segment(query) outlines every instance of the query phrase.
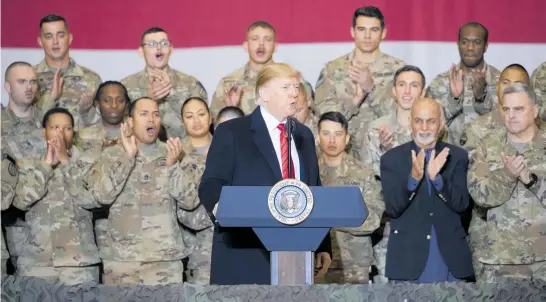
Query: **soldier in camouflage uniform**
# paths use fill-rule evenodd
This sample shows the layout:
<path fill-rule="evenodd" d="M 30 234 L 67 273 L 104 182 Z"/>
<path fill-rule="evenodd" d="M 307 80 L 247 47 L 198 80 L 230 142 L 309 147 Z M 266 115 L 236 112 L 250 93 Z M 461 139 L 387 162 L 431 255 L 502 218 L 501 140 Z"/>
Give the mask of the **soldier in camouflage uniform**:
<path fill-rule="evenodd" d="M 10 206 L 13 200 L 15 195 L 16 187 L 18 180 L 18 169 L 16 165 L 15 160 L 9 155 L 3 152 L 2 153 L 2 170 L 1 179 L 2 193 L 1 208 L 2 211 L 7 210 Z M 3 232 L 0 232 L 1 248 L 1 274 L 7 274 L 6 263 L 10 256 L 5 244 L 4 239 Z"/>
<path fill-rule="evenodd" d="M 249 59 L 248 63 L 244 66 L 234 71 L 220 80 L 212 99 L 210 107 L 213 118 L 216 119 L 218 114 L 221 109 L 227 106 L 235 106 L 240 108 L 247 115 L 253 112 L 257 105 L 255 87 L 258 74 L 263 67 L 273 62 L 273 54 L 276 50 L 276 32 L 272 25 L 264 21 L 258 21 L 253 23 L 248 27 L 244 49 L 248 53 Z M 309 96 L 312 97 L 313 93 L 312 86 L 302 78 L 302 81 Z"/>
<path fill-rule="evenodd" d="M 182 230 L 177 218 L 177 207 L 190 211 L 198 207 L 197 189 L 192 182 L 188 172 L 184 171 L 178 162 L 183 147 L 179 138 L 171 138 L 165 143 L 159 141 L 160 119 L 159 107 L 156 101 L 149 98 L 141 98 L 130 104 L 128 122 L 121 125 L 121 143 L 105 149 L 87 177 L 87 184 L 96 201 L 110 207 L 108 221 L 108 238 L 109 254 L 103 258 L 104 273 L 103 280 L 105 284 L 141 284 L 148 285 L 182 283 L 184 270 L 182 261 L 188 254 L 183 238 Z M 131 128 L 131 137 L 127 136 L 127 127 Z"/>
<path fill-rule="evenodd" d="M 173 47 L 166 32 L 160 28 L 154 27 L 145 31 L 142 37 L 139 52 L 144 57 L 146 65 L 144 70 L 129 76 L 120 81 L 128 90 L 131 101 L 144 97 L 150 97 L 158 102 L 161 116 L 162 124 L 165 128 L 167 137 L 172 138 L 185 138 L 186 132 L 182 125 L 180 117 L 181 108 L 184 101 L 191 97 L 199 97 L 207 101 L 207 92 L 201 83 L 194 77 L 183 73 L 174 69 L 169 66 L 169 60 Z"/>
<path fill-rule="evenodd" d="M 181 114 L 183 123 L 188 135 L 184 140 L 183 144 L 185 152 L 181 164 L 189 174 L 193 185 L 190 187 L 198 187 L 205 168 L 206 158 L 212 139 L 210 131 L 212 123 L 212 119 L 206 100 L 195 98 L 186 101 L 183 105 Z M 214 230 L 214 226 L 204 207 L 201 204 L 198 208 L 192 211 L 186 211 L 180 208 L 178 210 L 178 217 L 182 224 L 190 229 L 191 234 L 195 236 L 196 248 L 189 256 L 188 266 L 186 272 L 187 282 L 201 284 L 210 284 L 210 278 L 212 242 Z"/>
<path fill-rule="evenodd" d="M 386 30 L 384 24 L 384 17 L 380 10 L 372 6 L 368 6 L 357 9 L 354 14 L 351 32 L 355 42 L 355 48 L 352 52 L 327 63 L 321 72 L 315 88 L 316 92 L 314 110 L 318 115 L 330 111 L 342 112 L 349 122 L 349 132 L 352 139 L 350 151 L 357 160 L 364 160 L 363 156 L 359 155 L 363 141 L 356 139 L 360 132 L 366 133 L 369 122 L 390 112 L 394 109 L 394 101 L 392 97 L 392 81 L 395 71 L 405 65 L 403 61 L 381 52 L 379 48 L 381 42 L 386 36 Z"/>
<path fill-rule="evenodd" d="M 502 101 L 503 118 L 505 123 L 504 129 L 500 128 L 486 136 L 473 152 L 468 176 L 468 186 L 470 194 L 478 205 L 487 209 L 487 224 L 485 228 L 485 243 L 478 260 L 484 264 L 483 279 L 489 282 L 499 282 L 500 278 L 528 278 L 546 280 L 546 212 L 545 192 L 546 162 L 544 152 L 546 144 L 546 132 L 536 126 L 534 120 L 538 115 L 539 110 L 534 94 L 529 86 L 517 83 L 506 89 Z"/>
<path fill-rule="evenodd" d="M 45 149 L 46 144 L 43 138 L 41 122 L 42 122 L 42 115 L 38 109 L 32 104 L 38 89 L 36 70 L 29 63 L 23 62 L 14 62 L 7 67 L 5 78 L 6 81 L 5 86 L 9 96 L 8 106 L 1 109 L 1 125 L 2 147 L 2 151 L 10 155 L 16 160 L 26 157 L 36 157 L 42 155 Z M 15 265 L 16 260 L 27 240 L 24 229 L 27 225 L 24 220 L 24 213 L 12 207 L 6 212 L 4 217 L 10 218 L 2 221 L 6 229 L 6 239 L 8 248 L 11 253 L 12 261 Z"/>
<path fill-rule="evenodd" d="M 26 158 L 18 160 L 20 179 L 16 189 L 16 196 L 12 205 L 26 212 L 25 217 L 28 227 L 24 230 L 29 238 L 17 260 L 17 275 L 40 277 L 52 282 L 59 282 L 65 284 L 75 284 L 99 281 L 99 269 L 96 264 L 100 262 L 98 251 L 93 237 L 92 214 L 88 210 L 99 206 L 85 188 L 82 181 L 93 160 L 82 155 L 80 151 L 72 145 L 74 119 L 65 108 L 53 108 L 44 115 L 44 134 L 48 144 L 47 151 L 44 157 Z"/>
<path fill-rule="evenodd" d="M 381 185 L 375 178 L 371 170 L 345 152 L 350 137 L 347 131 L 348 123 L 344 116 L 338 112 L 329 112 L 322 115 L 319 121 L 319 143 L 322 155 L 319 160 L 319 166 L 321 181 L 324 186 L 358 186 L 361 191 L 369 212 L 368 217 L 362 226 L 357 228 L 343 228 L 333 229 L 330 233 L 332 244 L 332 263 L 324 278 L 318 278 L 317 283 L 338 283 L 365 284 L 369 282 L 370 267 L 374 264 L 374 260 L 370 235 L 379 227 L 384 207 L 381 190 Z"/>
<path fill-rule="evenodd" d="M 394 76 L 394 85 L 392 92 L 396 100 L 396 107 L 395 111 L 377 119 L 371 122 L 363 145 L 360 153 L 363 157 L 363 162 L 365 166 L 373 171 L 374 175 L 380 178 L 380 159 L 383 154 L 392 148 L 405 143 L 411 141 L 411 110 L 413 103 L 424 95 L 425 77 L 421 70 L 418 67 L 407 65 L 398 70 Z M 378 275 L 373 278 L 376 283 L 385 283 L 389 280 L 384 276 L 386 261 L 386 255 L 390 225 L 385 215 L 382 219 L 381 227 L 377 231 L 378 235 L 382 238 L 374 247 L 374 254 Z"/>
<path fill-rule="evenodd" d="M 468 124 L 462 136 L 461 145 L 469 152 L 473 151 L 477 146 L 487 135 L 496 130 L 504 128 L 504 122 L 502 119 L 500 106 L 497 106 L 491 111 L 479 117 L 474 123 Z M 479 260 L 479 256 L 485 244 L 485 239 L 484 235 L 486 228 L 486 210 L 474 204 L 472 210 L 468 233 L 469 233 L 468 239 L 473 257 L 473 262 L 476 280 L 481 280 L 483 271 L 483 265 Z M 518 64 L 513 64 L 508 66 L 503 70 L 497 83 L 497 97 L 502 103 L 503 93 L 504 89 L 511 86 L 516 83 L 520 83 L 529 84 L 529 76 L 524 67 Z"/>
<path fill-rule="evenodd" d="M 481 116 L 474 122 L 466 126 L 462 136 L 464 138 L 461 142 L 461 146 L 470 152 L 475 149 L 478 143 L 493 130 L 499 127 L 504 127 L 504 123 L 502 119 L 500 106 L 496 106 L 496 109 Z M 529 74 L 523 66 L 519 64 L 511 64 L 502 71 L 496 85 L 497 100 L 502 100 L 503 93 L 504 89 L 511 86 L 516 83 L 530 84 Z"/>
<path fill-rule="evenodd" d="M 539 105 L 540 109 L 539 117 L 544 121 L 546 121 L 546 66 L 546 62 L 544 62 L 538 66 L 532 74 L 531 79 L 531 84 L 535 92 L 537 99 L 537 104 Z"/>
<path fill-rule="evenodd" d="M 100 122 L 100 116 L 93 104 L 93 98 L 94 92 L 101 82 L 101 78 L 93 71 L 77 64 L 69 55 L 69 46 L 72 40 L 72 36 L 69 32 L 67 22 L 63 17 L 55 15 L 49 15 L 40 20 L 40 35 L 38 42 L 44 50 L 45 59 L 35 67 L 38 75 L 39 87 L 39 93 L 37 107 L 43 112 L 55 107 L 67 108 L 75 118 L 75 131 Z"/>
<path fill-rule="evenodd" d="M 465 145 L 466 139 L 462 134 L 466 126 L 476 121 L 478 117 L 492 111 L 496 106 L 497 101 L 496 94 L 496 84 L 501 72 L 484 61 L 484 54 L 487 50 L 488 44 L 488 30 L 481 24 L 472 21 L 459 29 L 458 47 L 461 60 L 459 64 L 451 66 L 450 70 L 439 75 L 433 80 L 427 90 L 426 96 L 435 99 L 443 108 L 443 113 L 448 126 L 449 138 L 447 142 L 459 146 Z"/>
<path fill-rule="evenodd" d="M 114 81 L 106 81 L 99 86 L 96 93 L 94 101 L 101 115 L 101 122 L 89 127 L 85 128 L 78 132 L 75 141 L 77 145 L 82 151 L 94 154 L 99 154 L 106 148 L 120 143 L 120 127 L 125 117 L 129 101 L 127 90 L 121 83 Z M 96 242 L 102 258 L 109 253 L 108 248 L 109 248 L 107 238 L 108 208 L 104 207 L 93 212 L 93 217 Z"/>
<path fill-rule="evenodd" d="M 306 126 L 311 130 L 313 134 L 316 139 L 318 138 L 318 118 L 311 109 L 311 107 L 313 100 L 312 96 L 308 94 L 307 90 L 304 85 L 299 85 L 299 93 L 296 105 L 296 112 L 295 116 L 298 121 Z"/>

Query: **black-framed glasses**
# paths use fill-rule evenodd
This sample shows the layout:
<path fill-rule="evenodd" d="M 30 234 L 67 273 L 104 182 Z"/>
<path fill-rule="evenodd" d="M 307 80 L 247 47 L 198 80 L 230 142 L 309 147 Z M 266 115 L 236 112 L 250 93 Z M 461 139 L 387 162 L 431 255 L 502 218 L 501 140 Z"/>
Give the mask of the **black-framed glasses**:
<path fill-rule="evenodd" d="M 149 41 L 142 44 L 140 45 L 143 46 L 147 46 L 150 48 L 155 48 L 159 45 L 160 48 L 169 47 L 171 44 L 169 40 L 162 40 L 158 42 L 156 41 Z"/>

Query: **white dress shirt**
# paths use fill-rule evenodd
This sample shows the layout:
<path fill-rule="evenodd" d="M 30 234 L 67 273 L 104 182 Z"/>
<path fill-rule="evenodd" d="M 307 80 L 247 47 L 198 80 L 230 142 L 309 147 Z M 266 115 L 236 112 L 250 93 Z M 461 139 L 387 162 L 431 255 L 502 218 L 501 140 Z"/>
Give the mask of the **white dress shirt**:
<path fill-rule="evenodd" d="M 264 119 L 277 156 L 280 169 L 282 176 L 282 165 L 281 148 L 280 139 L 281 131 L 276 127 L 281 123 L 262 106 L 260 106 L 260 110 L 262 115 Z M 294 175 L 296 179 L 301 180 L 300 167 L 300 162 L 299 157 L 294 140 L 292 134 L 291 145 L 291 156 L 294 167 Z M 286 124 L 286 121 L 282 122 Z"/>

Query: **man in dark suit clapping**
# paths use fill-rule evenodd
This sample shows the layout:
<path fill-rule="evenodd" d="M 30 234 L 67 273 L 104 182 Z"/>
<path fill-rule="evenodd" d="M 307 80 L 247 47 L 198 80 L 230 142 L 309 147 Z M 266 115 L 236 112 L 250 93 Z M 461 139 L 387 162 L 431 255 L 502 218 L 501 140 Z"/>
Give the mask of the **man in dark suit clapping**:
<path fill-rule="evenodd" d="M 386 215 L 391 218 L 391 231 L 387 251 L 386 276 L 393 281 L 408 281 L 416 283 L 427 283 L 453 281 L 469 278 L 473 275 L 471 255 L 466 239 L 466 234 L 461 223 L 461 215 L 469 206 L 469 197 L 467 187 L 468 154 L 464 149 L 438 141 L 438 135 L 445 126 L 445 122 L 441 115 L 441 106 L 433 99 L 422 99 L 413 104 L 411 115 L 412 136 L 413 140 L 390 150 L 382 156 L 380 165 Z"/>

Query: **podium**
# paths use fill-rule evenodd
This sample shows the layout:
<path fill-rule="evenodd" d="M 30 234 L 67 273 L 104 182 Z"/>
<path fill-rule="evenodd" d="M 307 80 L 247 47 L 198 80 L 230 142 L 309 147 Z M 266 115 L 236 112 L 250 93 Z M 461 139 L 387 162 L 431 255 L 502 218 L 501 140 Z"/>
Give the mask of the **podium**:
<path fill-rule="evenodd" d="M 313 255 L 331 228 L 343 228 L 360 227 L 368 216 L 368 212 L 362 197 L 361 190 L 357 186 L 331 187 L 309 187 L 313 200 L 312 210 L 304 221 L 293 225 L 282 223 L 274 217 L 270 210 L 271 202 L 271 187 L 241 186 L 226 186 L 222 189 L 217 210 L 216 218 L 221 227 L 251 227 L 267 250 L 271 252 L 271 285 L 301 285 L 314 283 L 314 259 Z"/>

